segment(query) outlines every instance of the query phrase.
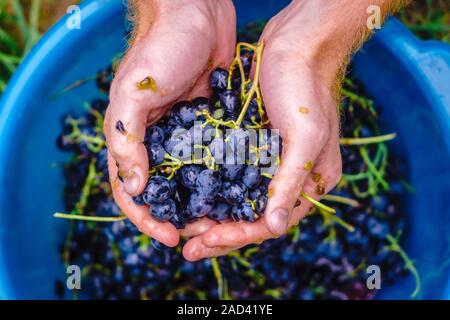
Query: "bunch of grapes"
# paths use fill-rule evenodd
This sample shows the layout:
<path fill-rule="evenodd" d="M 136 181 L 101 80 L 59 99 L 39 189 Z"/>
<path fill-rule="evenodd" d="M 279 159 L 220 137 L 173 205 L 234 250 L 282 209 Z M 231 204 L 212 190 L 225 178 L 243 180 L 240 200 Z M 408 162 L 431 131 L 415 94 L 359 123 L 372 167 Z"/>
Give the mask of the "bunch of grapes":
<path fill-rule="evenodd" d="M 279 159 L 281 140 L 276 130 L 270 130 L 256 79 L 252 81 L 248 80 L 253 54 L 248 48 L 260 53 L 263 45 L 256 47 L 250 44 L 240 43 L 237 48 L 246 47 L 243 53 L 239 52 L 230 71 L 218 68 L 211 72 L 210 83 L 214 93 L 211 99 L 199 96 L 192 101 L 182 101 L 175 104 L 168 115 L 156 124 L 148 128 L 144 141 L 149 156 L 150 176 L 147 186 L 142 194 L 133 199 L 137 205 L 149 205 L 150 212 L 158 221 L 170 221 L 178 228 L 184 228 L 186 223 L 205 216 L 217 221 L 224 221 L 228 220 L 253 222 L 263 213 L 267 202 L 268 186 Z M 115 128 L 126 135 L 126 129 L 119 119 Z M 256 59 L 257 69 L 259 65 Z"/>

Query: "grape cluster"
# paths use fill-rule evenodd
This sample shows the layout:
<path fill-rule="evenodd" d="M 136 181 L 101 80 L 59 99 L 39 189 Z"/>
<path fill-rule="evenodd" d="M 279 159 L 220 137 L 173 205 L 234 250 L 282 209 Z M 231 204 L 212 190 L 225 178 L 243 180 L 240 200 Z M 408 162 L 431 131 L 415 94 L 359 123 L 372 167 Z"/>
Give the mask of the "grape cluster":
<path fill-rule="evenodd" d="M 180 101 L 171 108 L 171 112 L 160 121 L 147 129 L 144 141 L 149 156 L 150 177 L 146 187 L 142 194 L 133 198 L 136 205 L 148 205 L 151 215 L 159 221 L 170 221 L 178 228 L 184 228 L 187 223 L 205 216 L 217 221 L 229 220 L 253 222 L 263 213 L 267 202 L 268 186 L 280 152 L 281 139 L 275 130 L 267 130 L 268 123 L 260 97 L 249 92 L 253 84 L 248 78 L 253 55 L 250 50 L 243 50 L 239 58 L 243 73 L 236 72 L 238 68 L 228 70 L 217 68 L 211 72 L 210 82 L 214 95 L 210 98 L 198 97 L 191 101 Z M 116 129 L 121 132 L 127 132 L 120 120 L 116 125 Z"/>

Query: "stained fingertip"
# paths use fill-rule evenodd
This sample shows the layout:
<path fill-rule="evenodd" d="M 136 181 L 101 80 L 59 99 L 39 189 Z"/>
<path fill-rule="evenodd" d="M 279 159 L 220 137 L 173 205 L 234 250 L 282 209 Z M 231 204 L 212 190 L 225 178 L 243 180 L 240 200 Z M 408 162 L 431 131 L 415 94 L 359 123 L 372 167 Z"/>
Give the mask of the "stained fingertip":
<path fill-rule="evenodd" d="M 288 210 L 284 208 L 278 208 L 274 210 L 265 215 L 265 219 L 267 226 L 267 227 L 271 233 L 272 233 L 276 236 L 280 236 L 286 233 L 288 229 L 290 220 L 290 214 Z"/>
<path fill-rule="evenodd" d="M 124 189 L 128 194 L 132 196 L 136 196 L 142 193 L 147 183 L 147 179 L 148 175 L 145 174 L 143 169 L 139 166 L 135 166 L 134 168 L 129 171 L 126 175 L 123 180 Z"/>

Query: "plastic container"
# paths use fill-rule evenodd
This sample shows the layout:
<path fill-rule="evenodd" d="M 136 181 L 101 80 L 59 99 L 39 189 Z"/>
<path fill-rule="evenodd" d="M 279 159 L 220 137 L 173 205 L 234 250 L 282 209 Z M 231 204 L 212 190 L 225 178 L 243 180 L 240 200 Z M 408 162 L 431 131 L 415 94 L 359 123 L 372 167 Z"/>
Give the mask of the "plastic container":
<path fill-rule="evenodd" d="M 58 257 L 58 244 L 67 225 L 66 221 L 54 219 L 52 213 L 62 209 L 61 190 L 64 183 L 59 165 L 69 156 L 56 148 L 55 140 L 60 128 L 60 118 L 64 112 L 82 110 L 82 103 L 98 95 L 92 80 L 58 98 L 55 93 L 77 80 L 92 76 L 124 48 L 123 33 L 125 29 L 123 4 L 121 0 L 95 0 L 84 2 L 81 12 L 81 30 L 68 30 L 65 17 L 47 33 L 23 62 L 10 82 L 0 102 L 0 299 L 54 298 L 54 279 L 65 275 Z M 448 258 L 450 254 L 450 200 L 450 48 L 440 43 L 418 41 L 397 20 L 391 20 L 371 40 L 355 58 L 355 72 L 377 103 L 383 107 L 382 120 L 386 132 L 396 131 L 400 137 L 391 145 L 407 164 L 410 180 L 416 189 L 416 194 L 405 199 L 412 224 L 412 229 L 407 240 L 407 250 L 415 260 L 423 279 L 422 298 L 446 299 L 450 297 L 450 283 Z M 239 1 L 235 0 L 240 24 L 259 18 L 269 18 L 289 1 L 268 0 L 263 2 L 254 0 Z M 408 298 L 414 285 L 410 276 L 394 286 L 383 288 L 377 298 Z"/>

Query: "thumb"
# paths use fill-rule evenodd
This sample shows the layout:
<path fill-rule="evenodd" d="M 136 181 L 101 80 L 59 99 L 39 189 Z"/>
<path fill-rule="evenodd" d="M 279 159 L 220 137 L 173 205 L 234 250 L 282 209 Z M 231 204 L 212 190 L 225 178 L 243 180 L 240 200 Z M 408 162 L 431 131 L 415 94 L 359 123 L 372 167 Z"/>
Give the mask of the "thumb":
<path fill-rule="evenodd" d="M 269 199 L 266 209 L 264 218 L 269 231 L 278 236 L 283 235 L 287 230 L 290 224 L 293 209 L 296 205 L 303 185 L 310 172 L 313 163 L 320 153 L 320 149 L 313 147 L 309 141 L 317 141 L 318 136 L 310 132 L 299 130 L 292 130 L 283 139 L 283 151 L 279 168 L 269 186 L 268 195 Z"/>
<path fill-rule="evenodd" d="M 212 49 L 212 42 L 208 31 L 205 41 L 199 44 L 196 37 L 186 35 L 187 30 L 181 29 L 185 26 L 169 17 L 161 21 L 152 28 L 147 36 L 134 43 L 121 63 L 112 85 L 110 95 L 110 103 L 105 121 L 104 128 L 109 150 L 119 168 L 119 175 L 123 180 L 124 191 L 133 196 L 140 194 L 143 190 L 147 182 L 149 165 L 147 152 L 143 142 L 147 125 L 155 122 L 162 117 L 172 103 L 188 92 L 199 77 L 203 74 L 208 62 Z M 190 29 L 200 27 L 195 24 Z"/>
<path fill-rule="evenodd" d="M 108 109 L 105 118 L 105 122 L 104 129 L 108 144 L 108 149 L 116 163 L 118 170 L 118 175 L 123 181 L 123 188 L 130 196 L 135 196 L 141 193 L 147 183 L 149 166 L 147 152 L 143 143 L 146 127 L 145 121 L 146 117 L 142 112 L 142 114 L 130 112 L 115 113 Z"/>

